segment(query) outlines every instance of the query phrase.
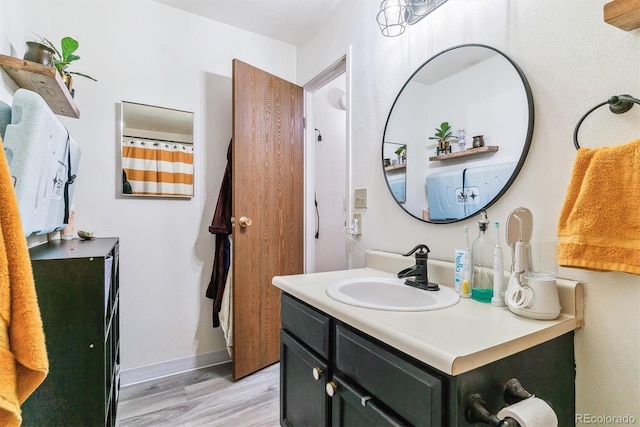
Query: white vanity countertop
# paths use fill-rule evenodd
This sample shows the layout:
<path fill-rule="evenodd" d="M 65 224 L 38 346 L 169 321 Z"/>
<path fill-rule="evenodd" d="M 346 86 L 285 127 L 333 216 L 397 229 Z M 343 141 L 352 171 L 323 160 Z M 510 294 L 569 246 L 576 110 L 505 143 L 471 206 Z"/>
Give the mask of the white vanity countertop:
<path fill-rule="evenodd" d="M 398 312 L 367 309 L 341 303 L 330 298 L 326 293 L 327 286 L 338 280 L 365 277 L 395 277 L 392 273 L 375 268 L 367 267 L 349 270 L 273 277 L 273 284 L 285 292 L 377 339 L 447 374 L 456 375 L 466 372 L 555 338 L 582 326 L 582 288 L 580 283 L 563 280 L 558 280 L 560 299 L 563 311 L 556 320 L 534 320 L 515 315 L 505 307 L 498 307 L 463 298 L 454 306 L 440 310 L 416 312 Z M 447 286 L 451 283 L 432 278 L 432 269 L 436 276 L 447 277 L 449 272 L 453 283 L 452 263 L 429 260 L 429 275 L 431 280 Z M 397 258 L 391 266 L 395 268 L 401 259 Z M 367 261 L 367 265 L 376 263 Z"/>

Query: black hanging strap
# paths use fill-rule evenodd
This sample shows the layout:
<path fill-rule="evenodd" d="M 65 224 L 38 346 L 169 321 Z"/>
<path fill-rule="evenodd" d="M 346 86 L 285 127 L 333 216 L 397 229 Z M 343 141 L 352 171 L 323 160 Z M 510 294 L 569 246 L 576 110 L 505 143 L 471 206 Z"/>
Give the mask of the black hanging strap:
<path fill-rule="evenodd" d="M 64 199 L 65 205 L 64 218 L 63 223 L 68 225 L 69 218 L 70 206 L 69 189 L 70 185 L 74 183 L 76 175 L 72 173 L 71 160 L 70 134 L 67 129 L 67 139 L 66 143 L 67 159 L 67 179 L 65 183 L 64 190 Z"/>
<path fill-rule="evenodd" d="M 319 215 L 318 204 L 317 200 L 317 196 L 314 192 L 314 199 L 316 218 L 316 226 L 315 239 L 318 239 L 319 237 L 320 220 Z"/>

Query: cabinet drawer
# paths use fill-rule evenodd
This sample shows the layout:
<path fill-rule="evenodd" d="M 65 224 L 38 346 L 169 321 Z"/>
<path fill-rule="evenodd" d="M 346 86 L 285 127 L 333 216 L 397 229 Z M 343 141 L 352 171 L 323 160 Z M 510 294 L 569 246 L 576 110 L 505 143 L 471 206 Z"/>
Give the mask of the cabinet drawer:
<path fill-rule="evenodd" d="M 387 412 L 379 406 L 374 398 L 365 394 L 355 386 L 349 383 L 338 376 L 334 374 L 333 381 L 336 386 L 336 390 L 335 394 L 332 398 L 332 426 L 351 426 L 402 427 L 409 425 Z"/>
<path fill-rule="evenodd" d="M 442 385 L 440 379 L 430 374 L 412 362 L 399 357 L 369 338 L 361 335 L 342 325 L 336 325 L 336 345 L 335 364 L 336 372 L 341 372 L 355 383 L 359 384 L 363 389 L 411 424 L 418 426 L 442 426 Z"/>
<path fill-rule="evenodd" d="M 288 295 L 283 293 L 281 308 L 282 328 L 286 330 L 299 339 L 324 358 L 329 358 L 330 320 L 328 316 Z"/>

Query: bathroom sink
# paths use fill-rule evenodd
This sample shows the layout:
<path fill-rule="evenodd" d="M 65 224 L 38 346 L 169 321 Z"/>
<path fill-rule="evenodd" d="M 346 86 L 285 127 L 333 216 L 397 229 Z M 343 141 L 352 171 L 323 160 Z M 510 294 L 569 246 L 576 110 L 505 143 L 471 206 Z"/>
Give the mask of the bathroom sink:
<path fill-rule="evenodd" d="M 451 288 L 441 285 L 438 291 L 429 291 L 416 288 L 405 284 L 405 279 L 400 279 L 389 277 L 347 279 L 335 282 L 329 285 L 326 292 L 329 297 L 339 302 L 354 306 L 362 307 L 371 309 L 393 311 L 425 311 L 441 309 L 455 305 L 459 300 L 459 295 Z"/>

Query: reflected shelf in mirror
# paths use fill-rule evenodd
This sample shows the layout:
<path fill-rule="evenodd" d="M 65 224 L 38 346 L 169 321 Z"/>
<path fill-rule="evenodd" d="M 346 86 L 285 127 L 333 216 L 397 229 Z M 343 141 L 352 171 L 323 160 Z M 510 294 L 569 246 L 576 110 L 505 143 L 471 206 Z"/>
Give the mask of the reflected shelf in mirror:
<path fill-rule="evenodd" d="M 441 160 L 454 159 L 462 157 L 472 156 L 487 153 L 491 153 L 495 152 L 499 150 L 499 146 L 483 146 L 485 147 L 471 148 L 467 149 L 463 151 L 459 151 L 451 153 L 442 154 L 435 156 L 428 157 L 430 161 L 436 161 Z"/>
<path fill-rule="evenodd" d="M 399 171 L 403 170 L 402 171 L 406 169 L 406 164 L 402 163 L 404 164 L 399 164 L 387 166 L 385 166 L 384 170 L 387 172 Z"/>

